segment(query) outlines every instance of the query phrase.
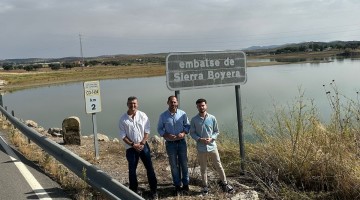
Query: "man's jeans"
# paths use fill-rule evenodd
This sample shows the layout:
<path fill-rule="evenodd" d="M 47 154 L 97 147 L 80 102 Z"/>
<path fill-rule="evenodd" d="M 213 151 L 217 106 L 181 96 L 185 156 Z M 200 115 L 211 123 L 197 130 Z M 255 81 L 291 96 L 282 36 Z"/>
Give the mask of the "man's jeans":
<path fill-rule="evenodd" d="M 166 148 L 169 160 L 169 164 L 170 164 L 173 182 L 174 186 L 181 186 L 181 181 L 183 185 L 189 185 L 189 176 L 187 162 L 188 162 L 187 157 L 187 146 L 185 138 L 180 140 L 176 141 L 166 141 Z"/>
<path fill-rule="evenodd" d="M 149 145 L 147 143 L 144 145 L 144 149 L 140 152 L 137 152 L 134 148 L 130 148 L 126 150 L 126 157 L 128 161 L 129 177 L 129 187 L 132 191 L 137 192 L 138 187 L 138 183 L 136 171 L 139 159 L 139 157 L 142 161 L 147 171 L 147 176 L 150 187 L 151 192 L 156 192 L 157 186 L 157 181 L 156 177 L 152 163 L 151 158 Z"/>

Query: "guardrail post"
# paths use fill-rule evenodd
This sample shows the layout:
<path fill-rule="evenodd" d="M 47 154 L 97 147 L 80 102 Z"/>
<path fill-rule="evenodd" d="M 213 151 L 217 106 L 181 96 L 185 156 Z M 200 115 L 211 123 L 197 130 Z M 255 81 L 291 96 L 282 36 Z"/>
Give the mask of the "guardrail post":
<path fill-rule="evenodd" d="M 11 116 L 14 117 L 15 117 L 15 114 L 13 109 L 11 112 Z M 15 130 L 16 129 L 15 125 L 12 124 L 13 129 Z"/>
<path fill-rule="evenodd" d="M 31 141 L 29 137 L 28 138 L 28 144 L 31 144 Z M 13 114 L 13 116 L 14 116 L 14 115 Z"/>
<path fill-rule="evenodd" d="M 11 114 L 14 118 L 14 111 L 12 109 Z M 15 129 L 15 126 L 12 127 Z"/>
<path fill-rule="evenodd" d="M 0 106 L 3 107 L 2 93 L 0 93 Z"/>
<path fill-rule="evenodd" d="M 7 106 L 4 107 L 7 112 Z M 8 120 L 7 116 L 6 118 L 5 116 L 6 120 Z"/>

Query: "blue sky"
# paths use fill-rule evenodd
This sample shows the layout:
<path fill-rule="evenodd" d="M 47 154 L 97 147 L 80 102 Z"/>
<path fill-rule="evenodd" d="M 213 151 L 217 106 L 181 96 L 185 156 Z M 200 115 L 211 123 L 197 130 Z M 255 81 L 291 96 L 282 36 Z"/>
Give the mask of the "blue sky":
<path fill-rule="evenodd" d="M 360 1 L 356 0 L 212 0 L 135 0 L 128 1 L 119 0 L 0 0 L 0 59 L 23 58 L 54 58 L 72 56 L 80 56 L 80 33 L 84 57 L 105 55 L 126 54 L 161 53 L 188 51 L 237 50 L 253 46 L 262 46 L 311 41 L 360 40 Z"/>

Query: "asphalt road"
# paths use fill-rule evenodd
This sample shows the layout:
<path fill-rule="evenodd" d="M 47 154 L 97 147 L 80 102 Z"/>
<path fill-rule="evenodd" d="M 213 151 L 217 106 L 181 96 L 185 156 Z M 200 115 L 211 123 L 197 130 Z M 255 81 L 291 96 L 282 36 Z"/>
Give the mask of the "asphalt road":
<path fill-rule="evenodd" d="M 55 182 L 41 171 L 35 164 L 25 158 L 14 149 L 10 146 L 7 145 L 6 136 L 0 131 L 0 200 L 11 200 L 34 199 L 44 199 L 48 200 L 52 199 L 63 200 L 67 200 L 71 199 L 61 188 L 58 183 Z"/>

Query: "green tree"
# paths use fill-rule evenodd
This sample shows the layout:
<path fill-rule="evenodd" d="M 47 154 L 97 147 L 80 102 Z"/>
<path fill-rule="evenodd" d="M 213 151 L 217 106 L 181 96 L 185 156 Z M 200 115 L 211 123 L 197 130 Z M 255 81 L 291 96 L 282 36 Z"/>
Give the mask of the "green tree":
<path fill-rule="evenodd" d="M 48 65 L 50 66 L 49 67 L 53 70 L 58 70 L 62 67 L 61 66 L 60 64 L 56 64 L 52 63 Z"/>
<path fill-rule="evenodd" d="M 13 70 L 14 68 L 13 64 L 9 63 L 4 63 L 6 64 L 2 64 L 4 65 L 2 66 L 4 70 Z"/>
<path fill-rule="evenodd" d="M 28 65 L 23 68 L 27 71 L 33 71 L 34 69 L 33 65 Z"/>
<path fill-rule="evenodd" d="M 63 67 L 67 68 L 68 69 L 74 68 L 76 66 L 74 65 L 76 64 L 72 63 L 66 62 L 68 63 L 63 63 Z"/>
<path fill-rule="evenodd" d="M 43 65 L 41 64 L 35 64 L 33 65 L 32 65 L 34 70 L 37 70 L 43 67 Z"/>
<path fill-rule="evenodd" d="M 24 69 L 24 66 L 22 65 L 17 65 L 17 66 L 13 68 L 17 69 L 21 70 Z"/>

